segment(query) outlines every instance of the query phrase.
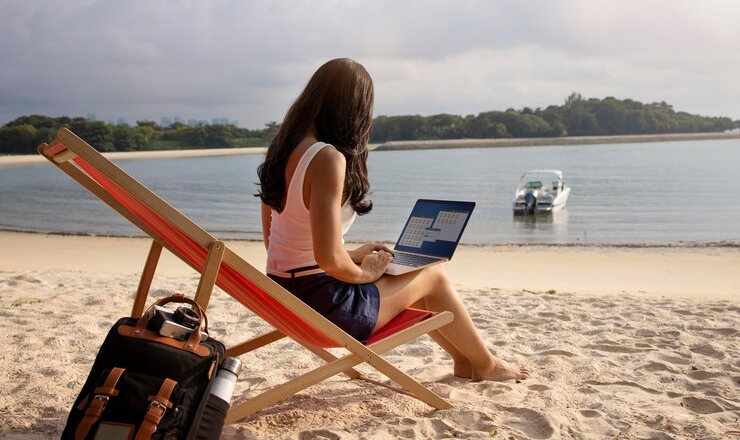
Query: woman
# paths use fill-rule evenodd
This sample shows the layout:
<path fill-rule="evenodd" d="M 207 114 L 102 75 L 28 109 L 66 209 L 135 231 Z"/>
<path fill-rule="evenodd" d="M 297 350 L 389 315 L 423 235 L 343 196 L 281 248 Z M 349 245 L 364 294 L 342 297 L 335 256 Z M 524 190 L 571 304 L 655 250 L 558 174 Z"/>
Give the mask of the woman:
<path fill-rule="evenodd" d="M 270 277 L 358 340 L 365 342 L 371 334 L 409 306 L 435 311 L 449 310 L 455 315 L 454 321 L 430 335 L 454 359 L 454 375 L 479 380 L 525 379 L 529 376 L 528 370 L 500 360 L 489 352 L 441 264 L 401 276 L 384 275 L 384 270 L 393 258 L 392 251 L 383 245 L 371 243 L 349 251 L 345 249 L 343 237 L 356 216 L 369 213 L 373 203 L 366 199 L 369 189 L 366 163 L 371 126 L 374 95 L 372 81 L 365 68 L 351 59 L 335 59 L 321 66 L 289 110 L 259 169 L 263 233 L 268 255 L 267 272 Z"/>

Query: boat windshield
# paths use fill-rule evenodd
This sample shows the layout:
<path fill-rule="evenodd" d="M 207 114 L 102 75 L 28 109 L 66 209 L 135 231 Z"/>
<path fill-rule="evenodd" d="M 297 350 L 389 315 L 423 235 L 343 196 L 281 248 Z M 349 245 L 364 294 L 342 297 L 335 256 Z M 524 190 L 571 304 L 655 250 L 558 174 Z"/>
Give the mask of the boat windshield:
<path fill-rule="evenodd" d="M 554 192 L 558 192 L 562 187 L 562 181 L 560 177 L 557 173 L 546 171 L 536 171 L 532 172 L 528 172 L 523 175 L 517 186 L 517 192 L 530 189 L 540 190 Z"/>

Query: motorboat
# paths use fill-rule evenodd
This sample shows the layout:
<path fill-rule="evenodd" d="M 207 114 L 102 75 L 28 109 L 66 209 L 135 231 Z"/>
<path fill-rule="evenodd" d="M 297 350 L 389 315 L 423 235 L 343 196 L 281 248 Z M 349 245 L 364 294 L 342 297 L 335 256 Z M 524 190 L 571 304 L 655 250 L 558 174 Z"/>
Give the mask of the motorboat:
<path fill-rule="evenodd" d="M 561 210 L 565 207 L 571 191 L 569 186 L 565 185 L 562 171 L 556 170 L 541 169 L 527 171 L 522 176 L 516 188 L 513 206 L 513 210 L 515 214 L 531 214 L 555 212 Z"/>

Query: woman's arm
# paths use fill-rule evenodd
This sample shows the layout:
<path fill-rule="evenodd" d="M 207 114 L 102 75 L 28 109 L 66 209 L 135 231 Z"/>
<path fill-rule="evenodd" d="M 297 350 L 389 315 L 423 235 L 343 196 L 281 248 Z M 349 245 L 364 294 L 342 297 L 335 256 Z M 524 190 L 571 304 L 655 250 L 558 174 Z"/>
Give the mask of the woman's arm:
<path fill-rule="evenodd" d="M 324 148 L 314 157 L 307 171 L 305 183 L 308 187 L 308 202 L 315 259 L 320 267 L 336 279 L 350 283 L 363 283 L 374 282 L 381 276 L 392 258 L 390 253 L 383 251 L 366 253 L 359 266 L 353 260 L 348 251 L 343 248 L 342 237 L 341 211 L 346 161 L 343 155 L 333 148 Z"/>
<path fill-rule="evenodd" d="M 269 239 L 271 228 L 271 207 L 262 202 L 261 205 L 261 218 L 262 224 L 263 240 L 265 249 L 269 249 Z"/>

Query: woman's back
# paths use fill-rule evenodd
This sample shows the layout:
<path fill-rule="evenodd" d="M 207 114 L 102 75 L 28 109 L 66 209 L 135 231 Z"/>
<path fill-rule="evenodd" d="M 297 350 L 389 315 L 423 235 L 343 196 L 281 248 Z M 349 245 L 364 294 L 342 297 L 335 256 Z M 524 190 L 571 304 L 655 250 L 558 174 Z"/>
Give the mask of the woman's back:
<path fill-rule="evenodd" d="M 267 272 L 276 275 L 282 275 L 293 269 L 307 267 L 316 265 L 310 225 L 310 212 L 306 205 L 305 194 L 305 181 L 306 173 L 314 157 L 324 148 L 332 146 L 322 142 L 316 142 L 302 152 L 298 148 L 294 151 L 289 163 L 296 160 L 296 156 L 300 156 L 294 168 L 289 166 L 286 172 L 287 192 L 282 212 L 271 210 L 271 224 L 268 249 Z M 355 214 L 350 204 L 345 204 L 342 208 L 342 234 L 346 233 L 355 219 Z"/>

